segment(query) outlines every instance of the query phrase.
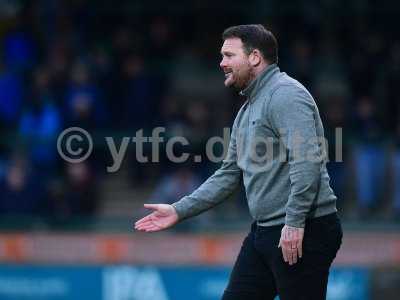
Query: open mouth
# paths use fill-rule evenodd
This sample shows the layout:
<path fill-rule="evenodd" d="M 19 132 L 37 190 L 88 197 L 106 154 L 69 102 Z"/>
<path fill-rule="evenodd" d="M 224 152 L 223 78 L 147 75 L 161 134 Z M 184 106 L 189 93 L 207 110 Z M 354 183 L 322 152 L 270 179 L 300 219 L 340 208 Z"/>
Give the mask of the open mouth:
<path fill-rule="evenodd" d="M 233 72 L 229 72 L 225 73 L 225 78 L 229 77 L 232 73 Z"/>

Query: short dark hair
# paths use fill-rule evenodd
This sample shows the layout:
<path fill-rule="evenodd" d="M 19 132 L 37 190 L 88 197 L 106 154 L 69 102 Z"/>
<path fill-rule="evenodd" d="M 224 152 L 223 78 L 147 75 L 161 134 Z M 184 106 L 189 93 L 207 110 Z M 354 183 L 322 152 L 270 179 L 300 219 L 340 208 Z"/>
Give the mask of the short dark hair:
<path fill-rule="evenodd" d="M 266 29 L 263 25 L 259 24 L 249 24 L 247 25 L 239 25 L 230 27 L 224 30 L 222 35 L 222 39 L 225 40 L 229 38 L 240 38 L 243 44 L 244 49 L 246 54 L 250 54 L 254 49 L 258 49 L 266 60 L 270 63 L 278 63 L 278 44 L 276 39 L 272 32 Z"/>

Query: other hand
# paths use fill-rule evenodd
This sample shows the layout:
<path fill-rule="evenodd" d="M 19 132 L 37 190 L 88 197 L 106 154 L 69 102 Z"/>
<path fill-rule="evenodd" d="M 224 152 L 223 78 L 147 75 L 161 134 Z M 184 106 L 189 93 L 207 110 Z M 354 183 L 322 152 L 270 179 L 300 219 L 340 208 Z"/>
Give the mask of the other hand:
<path fill-rule="evenodd" d="M 135 223 L 135 229 L 141 231 L 150 232 L 159 231 L 170 227 L 174 225 L 178 222 L 178 216 L 175 209 L 172 205 L 166 204 L 144 204 L 144 207 L 150 209 L 154 210 L 153 212 L 139 220 Z"/>
<path fill-rule="evenodd" d="M 304 234 L 304 228 L 298 228 L 285 225 L 282 229 L 281 236 L 278 247 L 282 248 L 283 257 L 285 262 L 287 262 L 291 265 L 297 263 L 298 259 L 302 257 L 302 246 Z"/>

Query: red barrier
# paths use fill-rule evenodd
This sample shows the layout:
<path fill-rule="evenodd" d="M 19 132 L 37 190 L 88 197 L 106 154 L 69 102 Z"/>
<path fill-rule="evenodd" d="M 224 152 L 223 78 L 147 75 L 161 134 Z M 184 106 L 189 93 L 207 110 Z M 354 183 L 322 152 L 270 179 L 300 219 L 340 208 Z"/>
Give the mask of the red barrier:
<path fill-rule="evenodd" d="M 130 234 L 80 234 L 23 233 L 19 234 L 0 234 L 0 262 L 19 263 L 86 263 L 90 264 L 107 263 L 160 264 L 207 264 L 230 265 L 236 257 L 245 234 L 191 235 L 165 233 L 147 234 L 136 233 Z M 335 265 L 380 266 L 400 266 L 400 235 L 396 233 L 380 233 L 346 232 L 341 249 L 335 261 Z"/>

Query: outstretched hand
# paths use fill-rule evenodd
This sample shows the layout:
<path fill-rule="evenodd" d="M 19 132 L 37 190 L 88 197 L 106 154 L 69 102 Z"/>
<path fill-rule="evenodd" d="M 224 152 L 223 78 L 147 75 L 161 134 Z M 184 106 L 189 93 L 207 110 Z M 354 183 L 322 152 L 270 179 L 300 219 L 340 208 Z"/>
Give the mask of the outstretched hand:
<path fill-rule="evenodd" d="M 175 209 L 172 205 L 166 204 L 144 204 L 144 207 L 150 209 L 154 210 L 152 213 L 146 216 L 139 220 L 135 224 L 135 229 L 141 231 L 150 232 L 159 231 L 170 227 L 174 225 L 178 222 L 178 216 Z"/>

